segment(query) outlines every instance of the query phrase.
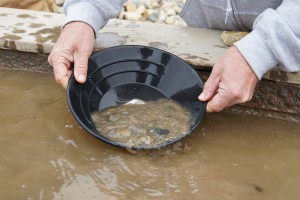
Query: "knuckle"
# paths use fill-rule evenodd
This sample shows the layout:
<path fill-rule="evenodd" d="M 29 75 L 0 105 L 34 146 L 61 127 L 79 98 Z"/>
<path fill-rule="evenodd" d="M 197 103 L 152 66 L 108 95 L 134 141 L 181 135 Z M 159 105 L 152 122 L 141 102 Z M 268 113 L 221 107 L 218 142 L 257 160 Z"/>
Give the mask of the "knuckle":
<path fill-rule="evenodd" d="M 247 92 L 242 88 L 232 87 L 228 89 L 228 93 L 233 100 L 240 103 L 244 103 L 244 102 L 248 101 L 249 97 L 248 92 Z"/>
<path fill-rule="evenodd" d="M 212 111 L 217 112 L 222 112 L 220 111 L 224 110 L 219 107 L 216 108 Z"/>
<path fill-rule="evenodd" d="M 52 66 L 54 66 L 57 61 L 59 60 L 56 53 L 51 53 L 48 57 L 48 63 Z"/>
<path fill-rule="evenodd" d="M 252 100 L 253 96 L 253 93 L 249 95 L 247 101 L 248 101 Z"/>
<path fill-rule="evenodd" d="M 224 107 L 220 102 L 216 101 L 212 100 L 214 101 L 212 101 L 209 103 L 209 107 L 212 112 L 219 112 L 223 110 L 224 108 Z"/>
<path fill-rule="evenodd" d="M 214 79 L 216 79 L 216 78 L 221 76 L 221 66 L 216 64 L 213 68 L 211 73 L 210 76 L 211 77 Z"/>
<path fill-rule="evenodd" d="M 55 77 L 56 83 L 60 84 L 61 85 L 63 80 L 62 77 Z"/>
<path fill-rule="evenodd" d="M 77 64 L 75 67 L 76 70 L 80 72 L 85 72 L 87 69 L 86 65 L 81 64 Z"/>
<path fill-rule="evenodd" d="M 212 83 L 208 81 L 204 84 L 204 90 L 209 92 L 213 92 L 214 91 L 214 87 Z"/>
<path fill-rule="evenodd" d="M 63 88 L 66 83 L 66 80 L 69 80 L 64 77 L 55 77 L 56 83 L 63 86 Z"/>
<path fill-rule="evenodd" d="M 240 103 L 244 103 L 250 100 L 251 100 L 251 95 L 245 94 L 238 94 L 240 95 L 236 96 L 237 102 Z"/>
<path fill-rule="evenodd" d="M 242 99 L 242 103 L 246 102 L 251 100 L 253 96 L 254 95 L 250 93 L 246 95 L 244 95 L 244 97 Z"/>
<path fill-rule="evenodd" d="M 85 69 L 87 67 L 85 65 L 81 64 L 77 64 L 76 67 L 78 69 Z"/>
<path fill-rule="evenodd" d="M 235 90 L 228 90 L 228 91 L 227 95 L 232 99 L 236 100 L 240 99 L 240 95 L 239 91 Z"/>
<path fill-rule="evenodd" d="M 49 55 L 47 60 L 50 65 L 52 65 L 52 59 L 51 54 Z"/>
<path fill-rule="evenodd" d="M 221 112 L 223 109 L 224 108 L 220 105 L 214 105 L 212 108 L 213 112 Z"/>

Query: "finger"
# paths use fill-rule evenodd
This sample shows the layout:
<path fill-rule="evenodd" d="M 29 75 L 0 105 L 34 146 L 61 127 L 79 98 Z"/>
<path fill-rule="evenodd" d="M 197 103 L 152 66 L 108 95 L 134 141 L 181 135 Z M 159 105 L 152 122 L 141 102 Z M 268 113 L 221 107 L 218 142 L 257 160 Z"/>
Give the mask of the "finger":
<path fill-rule="evenodd" d="M 74 75 L 76 80 L 80 83 L 84 83 L 86 80 L 88 66 L 88 59 L 89 55 L 83 52 L 79 52 L 74 54 Z"/>
<path fill-rule="evenodd" d="M 72 71 L 68 70 L 67 73 L 67 77 L 64 76 L 61 81 L 61 84 L 64 89 L 67 89 L 70 77 L 72 73 Z"/>
<path fill-rule="evenodd" d="M 61 81 L 61 84 L 64 89 L 67 89 L 69 78 L 67 77 L 63 77 Z"/>
<path fill-rule="evenodd" d="M 51 53 L 48 57 L 48 63 L 51 65 L 49 66 L 53 66 L 52 57 Z"/>
<path fill-rule="evenodd" d="M 70 71 L 68 70 L 67 66 L 62 63 L 59 63 L 55 65 L 54 64 L 53 68 L 55 79 L 57 83 L 61 85 L 65 88 L 66 88 L 70 75 Z"/>
<path fill-rule="evenodd" d="M 220 80 L 221 75 L 219 67 L 214 67 L 211 74 L 205 84 L 202 92 L 198 97 L 200 101 L 207 101 L 213 97 L 216 93 Z"/>
<path fill-rule="evenodd" d="M 234 100 L 229 97 L 230 96 L 226 96 L 221 93 L 217 93 L 207 104 L 206 109 L 207 112 L 219 112 L 223 110 L 225 108 L 230 106 L 232 101 Z"/>

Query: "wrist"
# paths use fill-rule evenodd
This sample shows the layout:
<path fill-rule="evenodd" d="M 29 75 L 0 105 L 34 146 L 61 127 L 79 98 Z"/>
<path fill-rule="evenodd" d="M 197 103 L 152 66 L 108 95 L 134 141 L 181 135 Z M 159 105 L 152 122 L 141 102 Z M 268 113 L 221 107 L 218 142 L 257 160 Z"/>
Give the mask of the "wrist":
<path fill-rule="evenodd" d="M 259 79 L 261 79 L 264 74 L 265 73 L 276 66 L 277 62 L 272 52 L 269 48 L 268 44 L 268 40 L 264 38 L 263 34 L 257 30 L 254 30 L 242 39 L 234 44 L 241 54 L 245 59 L 247 61 L 251 68 Z"/>
<path fill-rule="evenodd" d="M 66 24 L 65 25 L 62 29 L 62 31 L 70 31 L 68 30 L 75 31 L 73 30 L 78 31 L 83 31 L 87 33 L 93 34 L 95 38 L 95 33 L 93 27 L 86 23 L 81 21 L 72 21 Z"/>

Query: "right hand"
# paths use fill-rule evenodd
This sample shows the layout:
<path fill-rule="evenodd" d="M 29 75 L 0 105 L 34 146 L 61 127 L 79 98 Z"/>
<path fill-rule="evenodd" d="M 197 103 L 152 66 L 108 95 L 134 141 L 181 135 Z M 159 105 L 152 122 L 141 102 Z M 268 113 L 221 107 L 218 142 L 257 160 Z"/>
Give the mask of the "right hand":
<path fill-rule="evenodd" d="M 252 98 L 255 87 L 258 81 L 258 79 L 251 67 L 237 48 L 234 46 L 229 48 L 216 64 L 214 66 L 211 74 L 204 86 L 203 91 L 200 95 L 199 98 L 200 101 L 208 101 L 206 108 L 207 112 L 218 112 L 225 108 L 230 106 L 248 101 Z"/>
<path fill-rule="evenodd" d="M 53 48 L 51 53 L 48 58 L 48 62 L 53 68 L 55 79 L 57 83 L 61 85 L 66 89 L 68 84 L 68 81 L 72 73 L 71 68 L 71 63 L 74 63 L 74 74 L 75 78 L 79 83 L 83 83 L 86 81 L 87 71 L 88 59 L 92 52 L 95 41 L 95 38 L 93 28 L 89 25 L 83 22 L 79 22 L 75 21 L 68 24 L 64 27 L 56 43 Z"/>

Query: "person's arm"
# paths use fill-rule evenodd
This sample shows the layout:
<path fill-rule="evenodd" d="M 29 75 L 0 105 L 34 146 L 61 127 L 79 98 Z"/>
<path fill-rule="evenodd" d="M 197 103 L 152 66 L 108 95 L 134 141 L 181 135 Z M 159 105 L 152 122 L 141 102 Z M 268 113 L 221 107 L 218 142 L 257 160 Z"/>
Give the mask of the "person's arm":
<path fill-rule="evenodd" d="M 79 21 L 84 22 L 90 25 L 94 29 L 95 33 L 99 31 L 100 29 L 106 25 L 109 19 L 116 17 L 121 10 L 122 9 L 122 5 L 127 1 L 125 0 L 66 0 L 64 4 L 64 11 L 66 15 L 66 19 L 65 24 L 67 24 L 74 21 Z"/>
<path fill-rule="evenodd" d="M 116 17 L 120 11 L 125 0 L 67 0 L 64 5 L 64 9 L 66 16 L 66 20 L 63 26 L 62 32 L 51 52 L 48 58 L 48 62 L 53 68 L 55 78 L 56 82 L 66 88 L 71 74 L 71 63 L 74 63 L 74 75 L 77 81 L 83 84 L 86 80 L 88 59 L 92 52 L 95 40 L 95 34 L 107 23 L 109 19 Z"/>
<path fill-rule="evenodd" d="M 257 82 L 262 77 L 264 73 L 278 65 L 282 70 L 289 71 L 300 71 L 300 12 L 300 0 L 285 0 L 276 10 L 270 9 L 265 10 L 255 21 L 253 31 L 240 41 L 234 44 L 235 46 L 231 47 L 215 65 L 209 78 L 205 84 L 203 91 L 199 96 L 199 100 L 204 101 L 208 101 L 207 108 L 207 112 L 215 112 L 220 111 L 225 108 L 239 103 L 243 103 L 251 99 Z"/>
<path fill-rule="evenodd" d="M 254 23 L 253 31 L 244 38 L 234 44 L 245 58 L 259 79 L 263 76 L 264 73 L 278 65 L 282 70 L 291 72 L 300 71 L 300 0 L 284 0 L 283 2 L 276 10 L 268 9 L 258 16 Z"/>

